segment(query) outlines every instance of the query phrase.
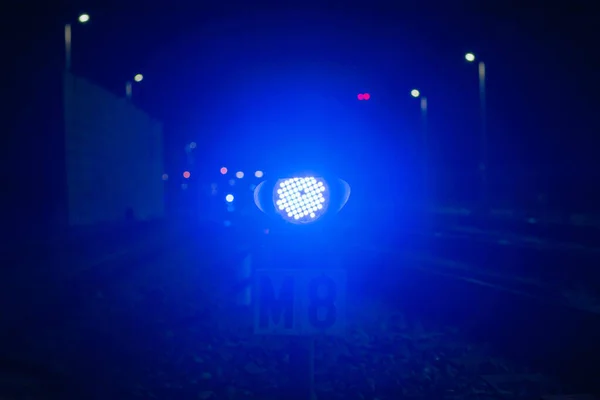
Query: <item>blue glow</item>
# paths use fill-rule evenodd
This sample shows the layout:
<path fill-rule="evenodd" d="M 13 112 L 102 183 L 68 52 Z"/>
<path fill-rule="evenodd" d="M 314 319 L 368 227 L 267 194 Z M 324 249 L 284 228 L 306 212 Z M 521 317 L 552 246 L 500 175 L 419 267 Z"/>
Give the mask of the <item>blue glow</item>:
<path fill-rule="evenodd" d="M 226 195 L 225 200 L 230 203 L 233 202 L 234 198 L 235 197 L 231 194 L 227 194 L 229 195 Z"/>
<path fill-rule="evenodd" d="M 290 222 L 297 223 L 306 223 L 313 222 L 323 215 L 327 210 L 329 194 L 325 183 L 323 179 L 312 177 L 296 177 L 283 180 L 279 182 L 275 189 L 274 198 L 275 205 L 277 210 L 282 217 Z"/>

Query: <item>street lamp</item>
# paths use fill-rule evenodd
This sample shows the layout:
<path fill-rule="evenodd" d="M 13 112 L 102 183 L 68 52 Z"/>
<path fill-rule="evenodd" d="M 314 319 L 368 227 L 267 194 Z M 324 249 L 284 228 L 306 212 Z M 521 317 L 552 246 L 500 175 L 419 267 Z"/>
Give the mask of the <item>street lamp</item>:
<path fill-rule="evenodd" d="M 420 103 L 422 126 L 423 154 L 423 172 L 424 186 L 426 194 L 428 193 L 429 180 L 428 177 L 428 161 L 429 157 L 428 144 L 428 125 L 427 121 L 428 117 L 428 102 L 426 97 L 421 94 L 419 90 L 413 89 L 410 93 L 412 97 L 416 98 L 420 98 Z"/>
<path fill-rule="evenodd" d="M 71 66 L 71 58 L 72 36 L 72 27 L 70 23 L 66 23 L 64 27 L 65 54 L 65 69 L 70 72 Z M 82 12 L 77 19 L 79 23 L 84 24 L 90 21 L 90 15 Z"/>
<path fill-rule="evenodd" d="M 481 134 L 481 149 L 479 170 L 480 170 L 482 182 L 482 196 L 484 201 L 486 201 L 487 191 L 487 133 L 486 110 L 486 67 L 484 61 L 478 61 L 478 68 L 479 90 L 480 112 Z M 472 63 L 476 61 L 476 56 L 472 53 L 465 53 L 465 59 L 467 62 Z"/>
<path fill-rule="evenodd" d="M 131 99 L 132 95 L 132 82 L 127 80 L 125 89 L 126 93 L 126 97 L 127 99 Z M 136 74 L 133 79 L 136 83 L 141 83 L 144 78 L 142 74 Z"/>

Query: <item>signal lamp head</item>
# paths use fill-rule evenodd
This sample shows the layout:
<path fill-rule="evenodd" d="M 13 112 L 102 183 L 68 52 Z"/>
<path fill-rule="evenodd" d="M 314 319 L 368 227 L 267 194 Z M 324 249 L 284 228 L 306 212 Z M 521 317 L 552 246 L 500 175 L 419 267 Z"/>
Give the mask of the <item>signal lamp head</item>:
<path fill-rule="evenodd" d="M 334 214 L 343 208 L 350 196 L 350 187 L 345 181 L 338 179 L 328 181 L 322 177 L 310 176 L 301 176 L 276 180 L 275 184 L 264 181 L 259 184 L 254 191 L 254 198 L 256 206 L 263 212 L 281 217 L 284 221 L 295 224 L 307 224 L 315 222 L 321 219 L 325 216 Z"/>

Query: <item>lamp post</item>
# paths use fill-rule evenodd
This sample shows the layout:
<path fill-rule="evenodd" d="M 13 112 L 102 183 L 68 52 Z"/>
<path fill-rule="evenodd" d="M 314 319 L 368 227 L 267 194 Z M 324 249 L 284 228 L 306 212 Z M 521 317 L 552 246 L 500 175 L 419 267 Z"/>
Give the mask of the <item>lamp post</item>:
<path fill-rule="evenodd" d="M 422 128 L 422 135 L 423 157 L 423 182 L 425 195 L 427 200 L 429 194 L 429 174 L 428 170 L 429 158 L 428 133 L 428 102 L 426 97 L 421 94 L 419 90 L 413 89 L 410 93 L 413 98 L 420 99 L 421 120 Z"/>
<path fill-rule="evenodd" d="M 480 157 L 479 170 L 481 178 L 482 188 L 481 196 L 484 203 L 487 201 L 487 134 L 486 107 L 486 67 L 484 61 L 478 61 L 478 68 L 479 91 L 480 113 L 480 127 L 481 131 L 480 144 Z M 467 53 L 465 56 L 465 60 L 470 63 L 476 62 L 476 56 L 472 53 Z"/>
<path fill-rule="evenodd" d="M 68 22 L 64 27 L 65 56 L 65 69 L 70 72 L 71 66 L 71 61 L 72 39 L 72 25 Z M 84 24 L 90 21 L 90 17 L 89 14 L 84 13 L 79 15 L 78 20 L 77 18 L 78 23 Z"/>
<path fill-rule="evenodd" d="M 131 99 L 132 95 L 132 88 L 133 84 L 132 81 L 127 81 L 125 87 L 126 97 L 127 99 Z M 134 82 L 139 83 L 144 79 L 143 75 L 141 74 L 136 74 L 133 79 Z"/>

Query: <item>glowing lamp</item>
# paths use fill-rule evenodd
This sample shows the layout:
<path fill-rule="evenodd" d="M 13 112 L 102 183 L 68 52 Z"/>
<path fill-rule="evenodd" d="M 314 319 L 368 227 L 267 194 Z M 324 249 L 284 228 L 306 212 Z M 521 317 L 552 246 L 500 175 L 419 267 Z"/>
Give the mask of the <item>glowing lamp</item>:
<path fill-rule="evenodd" d="M 334 214 L 343 208 L 350 196 L 350 187 L 345 181 L 338 179 L 327 180 L 322 177 L 306 175 L 276 180 L 275 184 L 264 181 L 257 185 L 254 191 L 254 202 L 261 211 L 278 216 L 288 223 L 297 224 L 309 224 L 317 221 L 328 215 Z"/>

